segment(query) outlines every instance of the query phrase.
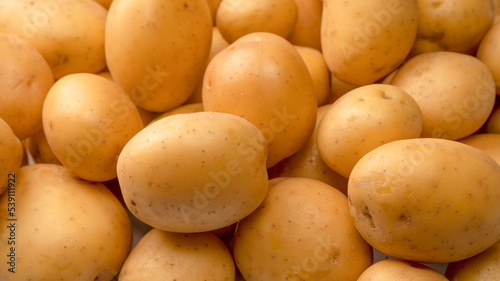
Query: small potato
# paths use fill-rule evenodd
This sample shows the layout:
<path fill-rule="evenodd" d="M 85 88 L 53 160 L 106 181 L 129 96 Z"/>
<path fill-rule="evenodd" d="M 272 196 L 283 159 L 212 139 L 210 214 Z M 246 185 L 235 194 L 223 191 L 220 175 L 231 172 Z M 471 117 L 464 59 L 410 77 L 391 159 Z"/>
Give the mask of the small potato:
<path fill-rule="evenodd" d="M 42 281 L 66 280 L 77 281 L 108 281 L 117 275 L 131 248 L 132 242 L 132 228 L 128 214 L 117 198 L 101 183 L 92 183 L 79 179 L 62 166 L 53 164 L 35 164 L 21 167 L 16 175 L 15 191 L 3 194 L 0 198 L 0 235 L 4 243 L 0 243 L 0 280 L 19 281 L 33 280 Z M 15 211 L 8 211 L 12 206 L 11 197 L 15 199 Z M 10 221 L 13 217 L 17 221 Z"/>
<path fill-rule="evenodd" d="M 148 125 L 166 117 L 177 114 L 190 113 L 199 112 L 203 112 L 203 105 L 200 101 L 199 103 L 195 103 L 185 104 L 168 111 L 165 112 L 159 115 L 151 121 Z"/>
<path fill-rule="evenodd" d="M 331 74 L 330 79 L 330 96 L 329 103 L 333 103 L 335 101 L 343 95 L 352 90 L 361 86 L 356 85 L 353 85 L 342 81 L 338 79 L 335 75 Z"/>
<path fill-rule="evenodd" d="M 295 0 L 298 12 L 296 22 L 291 32 L 287 38 L 292 44 L 302 46 L 314 48 L 319 51 L 321 51 L 321 24 L 323 5 L 323 0 Z"/>
<path fill-rule="evenodd" d="M 399 87 L 412 96 L 417 102 L 422 112 L 423 120 L 423 128 L 421 137 L 430 137 L 456 140 L 470 135 L 478 130 L 485 123 L 493 108 L 496 96 L 495 91 L 495 84 L 491 73 L 485 64 L 473 56 L 452 52 L 428 52 L 412 58 L 402 65 L 392 79 L 391 84 Z"/>
<path fill-rule="evenodd" d="M 334 0 L 324 0 L 321 30 L 321 37 L 322 51 L 330 71 L 341 80 L 347 83 L 357 85 L 365 85 L 373 83 L 384 77 L 395 69 L 404 61 L 411 49 L 415 40 L 418 26 L 418 17 L 417 0 L 384 0 L 368 1 L 358 0 L 354 1 Z"/>
<path fill-rule="evenodd" d="M 106 64 L 104 45 L 105 29 L 107 10 L 94 0 L 49 0 L 43 1 L 21 0 L 5 0 L 0 7 L 0 31 L 17 34 L 22 39 L 28 42 L 40 52 L 49 65 L 55 78 L 58 79 L 68 74 L 84 72 L 96 73 L 105 68 Z"/>
<path fill-rule="evenodd" d="M 449 280 L 456 281 L 497 281 L 500 275 L 500 241 L 499 241 L 488 249 L 475 256 L 448 264 L 445 275 Z"/>
<path fill-rule="evenodd" d="M 15 177 L 14 173 L 21 167 L 23 160 L 23 147 L 21 141 L 15 135 L 12 130 L 9 126 L 4 120 L 0 118 L 0 195 L 9 187 L 15 187 L 14 181 Z"/>
<path fill-rule="evenodd" d="M 31 136 L 25 140 L 26 147 L 30 154 L 35 164 L 36 163 L 42 163 L 61 164 L 53 152 L 48 143 L 47 139 L 43 130 Z"/>
<path fill-rule="evenodd" d="M 409 261 L 389 259 L 382 260 L 372 265 L 361 275 L 357 281 L 448 281 L 447 278 L 437 271 L 425 265 Z"/>
<path fill-rule="evenodd" d="M 232 43 L 245 35 L 256 32 L 267 32 L 275 34 L 285 38 L 289 35 L 293 28 L 297 19 L 298 9 L 295 0 L 255 0 L 251 1 L 243 0 L 222 0 L 218 8 L 216 19 L 216 25 L 219 29 L 222 35 L 228 43 Z"/>
<path fill-rule="evenodd" d="M 0 33 L 0 59 L 2 62 L 0 65 L 0 117 L 9 125 L 16 136 L 21 140 L 33 135 L 42 129 L 42 109 L 44 100 L 49 90 L 54 83 L 54 78 L 49 66 L 40 53 L 31 45 L 14 34 Z M 3 7 L 0 4 L 0 11 Z"/>
<path fill-rule="evenodd" d="M 141 238 L 128 257 L 121 270 L 119 277 L 119 281 L 129 281 L 146 280 L 150 281 L 179 280 L 231 281 L 235 280 L 235 266 L 230 252 L 224 243 L 212 233 L 208 232 L 187 234 L 166 232 L 156 229 L 152 229 Z"/>
<path fill-rule="evenodd" d="M 477 148 L 488 154 L 491 157 L 498 163 L 500 164 L 500 134 L 474 134 L 465 138 L 457 140 L 460 142 Z"/>
<path fill-rule="evenodd" d="M 330 168 L 344 177 L 348 178 L 353 168 L 362 156 L 379 146 L 389 142 L 402 139 L 417 138 L 422 134 L 422 116 L 419 106 L 411 96 L 401 89 L 392 85 L 372 84 L 357 88 L 347 93 L 334 102 L 325 114 L 317 130 L 317 145 L 321 158 Z"/>
<path fill-rule="evenodd" d="M 500 239 L 500 165 L 486 153 L 474 147 L 455 141 L 433 138 L 420 138 L 394 141 L 374 149 L 358 161 L 349 178 L 348 189 L 350 212 L 354 218 L 356 227 L 365 240 L 381 252 L 394 257 L 424 263 L 448 263 L 471 257 L 489 248 Z"/>
<path fill-rule="evenodd" d="M 494 24 L 489 30 L 482 39 L 479 45 L 477 52 L 476 57 L 484 63 L 488 68 L 492 74 L 496 85 L 496 91 L 497 95 L 500 95 L 500 63 L 498 59 L 500 56 L 500 24 Z M 500 10 L 500 7 L 497 8 Z"/>
<path fill-rule="evenodd" d="M 249 214 L 258 207 L 266 195 L 268 187 L 268 177 L 266 168 L 267 146 L 265 139 L 258 129 L 248 121 L 232 114 L 211 112 L 199 112 L 184 114 L 175 114 L 152 123 L 131 139 L 118 157 L 118 178 L 124 199 L 129 209 L 138 219 L 151 226 L 162 230 L 183 233 L 211 231 L 233 224 Z"/>
<path fill-rule="evenodd" d="M 316 94 L 318 105 L 319 106 L 323 105 L 327 103 L 329 99 L 330 89 L 330 73 L 323 56 L 321 52 L 311 47 L 295 46 L 295 47 L 303 59 L 307 66 L 311 76 L 313 83 L 314 89 Z"/>
<path fill-rule="evenodd" d="M 276 178 L 269 181 L 269 192 L 261 206 L 253 213 L 239 222 L 233 242 L 233 254 L 235 262 L 246 281 L 277 280 L 298 280 L 319 281 L 323 280 L 340 281 L 355 281 L 363 271 L 371 265 L 373 261 L 372 249 L 360 236 L 353 224 L 352 219 L 349 215 L 348 204 L 346 196 L 336 189 L 322 182 L 313 179 L 303 178 Z"/>
<path fill-rule="evenodd" d="M 58 80 L 50 90 L 45 100 L 42 113 L 44 133 L 51 149 L 61 163 L 80 178 L 91 181 L 107 181 L 116 177 L 116 169 L 117 157 L 126 143 L 143 128 L 142 120 L 137 108 L 123 90 L 117 85 L 111 81 L 95 74 L 81 73 L 68 75 Z"/>
<path fill-rule="evenodd" d="M 445 1 L 423 0 L 418 0 L 418 31 L 416 39 L 410 55 L 412 57 L 425 52 L 444 51 L 450 51 L 462 53 L 471 53 L 479 44 L 484 35 L 492 25 L 496 14 L 496 0 L 453 0 Z"/>

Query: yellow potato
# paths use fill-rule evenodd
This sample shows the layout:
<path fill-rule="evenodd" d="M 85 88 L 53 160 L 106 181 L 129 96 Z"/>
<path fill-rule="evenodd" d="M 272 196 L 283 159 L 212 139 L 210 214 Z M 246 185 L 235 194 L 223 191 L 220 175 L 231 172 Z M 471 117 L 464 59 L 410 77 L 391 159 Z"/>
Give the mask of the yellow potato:
<path fill-rule="evenodd" d="M 448 279 L 440 273 L 428 266 L 409 261 L 389 259 L 385 259 L 375 263 L 371 266 L 361 275 L 357 281 L 448 281 Z"/>
<path fill-rule="evenodd" d="M 295 47 L 303 59 L 307 66 L 311 76 L 313 83 L 314 89 L 316 94 L 318 106 L 323 105 L 327 103 L 329 99 L 330 89 L 330 73 L 328 68 L 324 60 L 322 53 L 316 49 L 310 47 L 296 46 Z"/>
<path fill-rule="evenodd" d="M 165 112 L 159 115 L 151 121 L 148 125 L 153 123 L 159 120 L 172 115 L 186 113 L 203 112 L 203 105 L 200 101 L 199 103 L 195 103 L 185 104 L 168 111 Z"/>
<path fill-rule="evenodd" d="M 94 0 L 82 0 L 78 1 L 68 0 L 48 0 L 42 1 L 20 0 L 6 0 L 0 7 L 0 31 L 15 33 L 25 40 L 37 49 L 47 61 L 52 70 L 54 77 L 58 79 L 67 74 L 85 72 L 96 73 L 102 70 L 106 65 L 104 46 L 105 25 L 107 10 Z"/>
<path fill-rule="evenodd" d="M 21 167 L 23 159 L 23 147 L 21 141 L 15 135 L 12 130 L 9 126 L 4 120 L 0 118 L 0 194 L 2 194 L 7 188 L 11 189 L 15 185 L 13 181 L 15 177 L 15 172 Z"/>
<path fill-rule="evenodd" d="M 235 223 L 255 210 L 265 197 L 267 190 L 267 172 L 266 168 L 267 146 L 264 138 L 257 128 L 245 119 L 227 113 L 203 112 L 178 114 L 161 119 L 149 125 L 129 141 L 118 158 L 118 178 L 125 201 L 130 211 L 143 222 L 161 230 L 176 232 L 199 232 L 215 230 Z"/>
<path fill-rule="evenodd" d="M 372 83 L 385 76 L 398 67 L 404 60 L 410 51 L 416 37 L 418 25 L 418 17 L 417 0 L 361 1 L 325 0 L 322 17 L 321 34 L 322 51 L 330 71 L 341 80 L 347 83 L 357 85 L 364 85 Z"/>
<path fill-rule="evenodd" d="M 432 138 L 413 139 L 394 141 L 374 149 L 363 157 L 354 168 L 348 181 L 348 189 L 350 212 L 354 218 L 356 227 L 365 240 L 381 252 L 394 257 L 424 263 L 446 263 L 468 258 L 487 249 L 500 239 L 500 165 L 486 153 L 474 147 L 455 141 Z"/>
<path fill-rule="evenodd" d="M 304 61 L 293 45 L 281 37 L 273 34 L 263 32 L 250 34 L 241 38 L 222 51 L 211 60 L 205 73 L 202 100 L 205 111 L 224 112 L 233 114 L 247 119 L 258 128 L 265 135 L 269 148 L 269 155 L 267 161 L 268 168 L 299 150 L 309 139 L 314 129 L 317 112 L 317 101 L 311 76 Z"/>
<path fill-rule="evenodd" d="M 285 38 L 289 35 L 293 28 L 297 19 L 298 9 L 295 0 L 255 0 L 251 1 L 243 0 L 222 0 L 218 8 L 216 19 L 216 23 L 222 35 L 228 43 L 232 43 L 245 35 L 256 32 L 267 32 L 275 34 Z"/>
<path fill-rule="evenodd" d="M 419 106 L 411 96 L 399 88 L 391 85 L 372 84 L 357 88 L 347 93 L 334 102 L 324 116 L 317 130 L 317 145 L 321 158 L 330 168 L 344 177 L 348 178 L 355 164 L 367 153 L 379 146 L 392 141 L 419 137 L 422 131 L 422 116 Z"/>
<path fill-rule="evenodd" d="M 30 154 L 32 158 L 34 163 L 44 163 L 61 164 L 53 152 L 48 143 L 47 139 L 43 130 L 42 130 L 37 133 L 31 136 L 25 140 L 26 147 Z"/>
<path fill-rule="evenodd" d="M 166 232 L 156 229 L 152 229 L 141 238 L 128 257 L 121 270 L 119 277 L 119 281 L 129 281 L 146 280 L 151 281 L 174 280 L 196 280 L 215 281 L 226 280 L 228 281 L 235 280 L 235 266 L 230 252 L 224 243 L 214 235 L 208 232 L 187 234 Z"/>
<path fill-rule="evenodd" d="M 460 142 L 477 148 L 488 154 L 491 157 L 498 163 L 500 164 L 500 134 L 491 134 L 477 133 L 479 134 L 474 134 L 462 139 L 457 140 Z"/>
<path fill-rule="evenodd" d="M 494 80 L 487 66 L 475 57 L 454 52 L 427 52 L 405 62 L 399 69 L 392 79 L 391 84 L 400 87 L 416 100 L 422 112 L 423 120 L 423 126 L 422 137 L 432 137 L 456 140 L 467 136 L 475 132 L 485 123 L 493 108 L 496 96 Z"/>
<path fill-rule="evenodd" d="M 53 164 L 35 164 L 22 167 L 16 175 L 15 193 L 5 193 L 0 198 L 0 239 L 5 243 L 0 243 L 1 258 L 0 273 L 0 280 L 19 281 L 33 280 L 42 281 L 64 280 L 81 281 L 109 281 L 118 273 L 130 250 L 132 243 L 132 230 L 130 220 L 125 209 L 113 194 L 101 183 L 92 183 L 80 180 L 62 166 Z M 15 211 L 8 211 L 8 207 L 15 207 Z M 17 221 L 8 221 L 14 217 Z M 7 204 L 14 202 L 13 206 Z"/>
<path fill-rule="evenodd" d="M 209 5 L 212 19 L 214 26 L 216 22 L 216 17 L 218 8 L 222 0 L 207 0 L 208 5 Z"/>
<path fill-rule="evenodd" d="M 341 281 L 356 280 L 361 273 L 372 264 L 372 249 L 361 237 L 353 225 L 353 221 L 349 214 L 347 197 L 336 189 L 322 182 L 306 178 L 275 178 L 270 181 L 269 193 L 260 207 L 249 216 L 240 221 L 237 227 L 233 243 L 233 254 L 236 264 L 246 281 L 263 280 L 301 280 L 318 281 L 322 280 Z"/>
<path fill-rule="evenodd" d="M 331 74 L 330 79 L 330 96 L 329 103 L 333 103 L 335 101 L 343 95 L 352 90 L 361 86 L 356 85 L 353 85 L 342 81 L 338 79 L 335 75 Z"/>
<path fill-rule="evenodd" d="M 50 147 L 60 162 L 79 177 L 91 181 L 106 181 L 115 178 L 117 174 L 116 169 L 117 158 L 124 145 L 137 133 L 143 128 L 142 120 L 137 108 L 123 90 L 111 81 L 95 74 L 80 73 L 68 75 L 58 80 L 50 90 L 45 100 L 42 115 L 44 132 Z"/>
<path fill-rule="evenodd" d="M 489 30 L 482 39 L 479 45 L 477 52 L 476 57 L 484 63 L 488 68 L 492 74 L 496 85 L 496 91 L 497 95 L 500 95 L 500 63 L 498 59 L 500 55 L 500 25 L 494 24 Z"/>
<path fill-rule="evenodd" d="M 50 69 L 47 63 L 38 51 L 32 46 L 17 36 L 12 34 L 11 35 L 0 32 L 0 58 L 2 62 L 0 65 L 0 118 L 7 122 L 16 136 L 21 140 L 33 135 L 42 129 L 42 109 L 44 100 L 49 90 L 54 83 L 54 78 Z"/>
<path fill-rule="evenodd" d="M 114 0 L 93 0 L 100 4 L 107 9 L 109 9 L 113 1 Z"/>
<path fill-rule="evenodd" d="M 302 46 L 314 48 L 321 51 L 321 24 L 323 5 L 322 0 L 295 0 L 298 12 L 296 22 L 291 32 L 287 38 L 292 44 Z"/>
<path fill-rule="evenodd" d="M 115 0 L 109 11 L 106 23 L 106 38 L 105 45 L 108 68 L 117 84 L 121 86 L 137 105 L 149 111 L 162 112 L 176 107 L 184 103 L 189 97 L 202 77 L 205 64 L 210 50 L 213 27 L 209 7 L 206 0 L 192 0 L 188 2 L 181 0 L 170 1 L 154 0 L 145 1 L 139 0 Z"/>
<path fill-rule="evenodd" d="M 449 280 L 458 281 L 497 281 L 500 275 L 500 241 L 499 241 L 488 249 L 475 256 L 448 264 L 445 275 Z"/>
<path fill-rule="evenodd" d="M 462 53 L 471 53 L 478 45 L 485 34 L 492 25 L 496 14 L 496 5 L 495 0 L 452 0 L 448 1 L 418 0 L 418 33 L 413 47 L 410 56 L 414 56 L 425 52 L 442 51 L 450 51 Z"/>

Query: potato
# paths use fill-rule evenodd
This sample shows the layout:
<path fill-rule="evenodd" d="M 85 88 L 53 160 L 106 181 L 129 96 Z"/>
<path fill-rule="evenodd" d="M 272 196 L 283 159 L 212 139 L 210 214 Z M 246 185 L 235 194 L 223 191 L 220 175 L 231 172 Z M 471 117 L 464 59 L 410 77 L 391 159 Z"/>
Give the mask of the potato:
<path fill-rule="evenodd" d="M 20 168 L 16 176 L 15 191 L 3 194 L 0 198 L 0 224 L 1 228 L 0 237 L 4 243 L 0 243 L 1 261 L 0 280 L 21 281 L 31 280 L 44 281 L 62 280 L 83 281 L 109 281 L 118 273 L 130 250 L 132 242 L 132 230 L 130 221 L 125 209 L 113 194 L 101 183 L 93 183 L 81 180 L 60 165 L 50 164 L 34 164 Z M 15 203 L 12 207 L 16 209 L 8 212 L 8 203 Z M 8 221 L 14 217 L 15 221 Z"/>
<path fill-rule="evenodd" d="M 462 139 L 457 140 L 460 142 L 477 148 L 488 154 L 491 157 L 498 163 L 500 164 L 500 134 L 493 134 L 477 133 L 479 134 L 474 134 Z"/>
<path fill-rule="evenodd" d="M 486 65 L 473 56 L 452 52 L 428 52 L 412 58 L 402 65 L 392 79 L 391 84 L 400 87 L 416 100 L 422 112 L 423 120 L 423 128 L 421 137 L 443 138 L 452 140 L 456 140 L 470 135 L 476 131 L 485 123 L 493 108 L 495 100 L 495 84 L 492 76 Z"/>
<path fill-rule="evenodd" d="M 219 6 L 222 0 L 207 0 L 207 2 L 209 6 L 213 23 L 215 27 L 216 21 L 216 16 L 218 9 Z"/>
<path fill-rule="evenodd" d="M 500 134 L 500 106 L 496 106 L 488 118 L 484 127 L 485 127 L 485 132 L 487 133 Z"/>
<path fill-rule="evenodd" d="M 106 56 L 109 70 L 117 84 L 121 86 L 137 105 L 147 110 L 157 112 L 167 111 L 184 103 L 189 97 L 202 77 L 205 64 L 210 50 L 213 26 L 209 7 L 206 0 L 193 0 L 188 2 L 181 0 L 170 1 L 154 0 L 147 1 L 137 0 L 130 1 L 124 0 L 115 0 L 109 11 L 106 23 L 106 37 L 105 44 Z"/>
<path fill-rule="evenodd" d="M 42 129 L 42 108 L 44 100 L 50 88 L 54 83 L 54 79 L 50 67 L 38 51 L 31 45 L 14 34 L 0 33 L 0 58 L 2 62 L 0 66 L 0 116 L 10 127 L 14 133 L 20 140 L 24 140 Z"/>
<path fill-rule="evenodd" d="M 303 59 L 307 66 L 311 76 L 313 83 L 314 89 L 316 94 L 318 106 L 323 105 L 327 103 L 329 99 L 330 89 L 330 73 L 323 56 L 321 52 L 311 47 L 295 46 L 295 47 Z"/>
<path fill-rule="evenodd" d="M 190 233 L 215 230 L 235 223 L 255 210 L 264 199 L 268 189 L 266 164 L 267 152 L 267 145 L 264 137 L 255 126 L 243 118 L 225 113 L 203 112 L 184 114 L 176 114 L 159 120 L 149 125 L 129 141 L 118 158 L 118 178 L 127 207 L 135 216 L 148 225 L 166 231 Z"/>
<path fill-rule="evenodd" d="M 418 0 L 418 33 L 413 47 L 410 56 L 414 56 L 425 52 L 444 51 L 450 51 L 462 53 L 471 53 L 478 45 L 485 34 L 492 25 L 496 14 L 496 5 L 495 0 L 459 0 L 445 1 L 423 0 Z"/>
<path fill-rule="evenodd" d="M 195 103 L 185 104 L 168 111 L 165 112 L 159 115 L 151 121 L 148 125 L 153 123 L 159 120 L 172 115 L 186 113 L 203 112 L 203 105 L 200 101 L 199 103 Z"/>
<path fill-rule="evenodd" d="M 15 176 L 15 172 L 21 167 L 23 160 L 23 147 L 21 142 L 13 132 L 9 126 L 4 120 L 0 118 L 0 196 L 8 187 L 12 187 L 12 181 Z"/>
<path fill-rule="evenodd" d="M 330 77 L 330 98 L 328 103 L 332 103 L 342 96 L 343 95 L 350 91 L 359 87 L 361 87 L 357 85 L 353 85 L 342 81 L 338 79 L 335 75 L 331 74 Z"/>
<path fill-rule="evenodd" d="M 344 177 L 348 178 L 353 168 L 362 156 L 379 146 L 392 141 L 419 137 L 422 131 L 422 116 L 419 106 L 411 96 L 399 88 L 391 85 L 373 84 L 357 88 L 347 93 L 334 102 L 329 108 L 318 127 L 317 132 L 317 148 L 322 159 L 330 168 Z"/>
<path fill-rule="evenodd" d="M 105 26 L 107 11 L 104 7 L 93 0 L 82 0 L 78 1 L 68 0 L 49 0 L 43 1 L 21 0 L 6 0 L 0 8 L 0 31 L 17 34 L 37 49 L 49 64 L 55 78 L 58 79 L 68 74 L 84 72 L 95 73 L 101 71 L 106 65 L 104 46 Z"/>
<path fill-rule="evenodd" d="M 298 12 L 296 21 L 294 26 L 287 38 L 292 44 L 301 46 L 314 48 L 319 51 L 321 51 L 321 22 L 323 6 L 322 0 L 295 0 Z"/>
<path fill-rule="evenodd" d="M 404 60 L 410 51 L 415 40 L 418 26 L 418 17 L 417 0 L 361 1 L 325 0 L 323 9 L 321 29 L 321 37 L 322 51 L 330 71 L 341 80 L 347 83 L 357 85 L 364 85 L 372 83 L 385 76 L 398 67 Z"/>
<path fill-rule="evenodd" d="M 228 43 L 232 43 L 245 35 L 256 32 L 267 32 L 275 34 L 285 38 L 288 36 L 294 27 L 297 18 L 298 10 L 295 0 L 256 0 L 252 1 L 240 0 L 222 0 L 218 8 L 216 18 L 216 25 L 219 29 L 222 35 Z"/>
<path fill-rule="evenodd" d="M 500 240 L 491 247 L 475 256 L 448 264 L 445 275 L 449 280 L 458 281 L 496 281 L 500 275 Z"/>
<path fill-rule="evenodd" d="M 409 261 L 388 259 L 377 262 L 364 271 L 357 281 L 448 281 L 448 279 L 438 272 L 428 266 Z"/>
<path fill-rule="evenodd" d="M 44 163 L 61 164 L 53 152 L 49 145 L 43 129 L 42 130 L 26 139 L 25 141 L 26 147 L 30 154 L 32 158 L 34 163 Z"/>
<path fill-rule="evenodd" d="M 476 57 L 480 60 L 487 66 L 491 73 L 494 79 L 496 86 L 496 91 L 497 95 L 500 95 L 500 63 L 497 58 L 500 56 L 500 25 L 494 24 L 489 30 L 482 39 L 479 45 L 477 52 Z"/>
<path fill-rule="evenodd" d="M 119 281 L 126 281 L 147 280 L 151 281 L 172 280 L 203 280 L 207 281 L 211 280 L 215 281 L 224 280 L 235 280 L 235 267 L 231 254 L 225 244 L 218 238 L 214 235 L 208 232 L 187 234 L 166 232 L 156 229 L 152 229 L 142 237 L 131 253 L 128 257 L 121 270 L 119 277 Z"/>
<path fill-rule="evenodd" d="M 353 224 L 353 220 L 349 215 L 348 204 L 346 196 L 336 189 L 322 182 L 313 179 L 303 178 L 275 178 L 270 181 L 269 192 L 261 206 L 253 213 L 239 222 L 233 242 L 233 254 L 236 264 L 246 281 L 261 280 L 320 280 L 343 281 L 356 280 L 361 273 L 372 264 L 372 249 L 360 236 Z"/>
<path fill-rule="evenodd" d="M 114 0 L 93 0 L 100 4 L 107 9 L 109 9 L 113 1 Z"/>
<path fill-rule="evenodd" d="M 433 138 L 420 138 L 394 141 L 374 149 L 359 160 L 352 172 L 348 184 L 348 189 L 350 212 L 354 218 L 356 227 L 365 240 L 378 250 L 393 257 L 425 263 L 447 263 L 467 258 L 482 252 L 500 239 L 500 165 L 483 151 L 468 145 L 455 141 Z"/>
<path fill-rule="evenodd" d="M 115 178 L 117 174 L 116 168 L 117 158 L 122 149 L 129 140 L 143 128 L 142 120 L 136 107 L 120 87 L 107 79 L 95 74 L 81 73 L 68 75 L 58 80 L 50 90 L 45 100 L 42 115 L 44 132 L 50 147 L 57 158 L 63 165 L 80 178 L 92 181 L 106 181 Z"/>
<path fill-rule="evenodd" d="M 230 113 L 247 119 L 258 128 L 266 138 L 269 149 L 267 164 L 268 168 L 296 152 L 308 141 L 314 129 L 317 112 L 317 101 L 311 76 L 303 59 L 293 45 L 281 37 L 271 33 L 262 32 L 249 34 L 241 38 L 222 51 L 212 59 L 206 70 L 203 85 L 202 101 L 205 111 L 222 112 Z"/>

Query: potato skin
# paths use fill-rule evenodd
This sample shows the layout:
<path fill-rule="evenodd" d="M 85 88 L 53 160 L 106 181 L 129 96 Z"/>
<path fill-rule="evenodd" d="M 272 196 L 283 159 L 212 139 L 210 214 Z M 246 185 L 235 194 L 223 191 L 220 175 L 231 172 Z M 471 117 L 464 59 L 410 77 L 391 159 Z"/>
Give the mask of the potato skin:
<path fill-rule="evenodd" d="M 450 263 L 448 265 L 445 272 L 445 276 L 450 280 L 455 281 L 496 281 L 500 275 L 500 240 L 491 247 L 475 256 L 462 260 Z"/>
<path fill-rule="evenodd" d="M 348 188 L 350 211 L 354 218 L 356 227 L 367 242 L 382 252 L 393 257 L 426 263 L 445 263 L 464 259 L 483 251 L 500 239 L 500 166 L 490 156 L 478 149 L 455 141 L 432 138 L 413 139 L 394 141 L 379 147 L 366 154 L 355 166 L 349 179 Z"/>
<path fill-rule="evenodd" d="M 479 134 L 474 134 L 464 138 L 457 140 L 460 142 L 477 148 L 488 154 L 491 157 L 498 163 L 500 164 L 500 145 L 499 147 L 500 139 L 500 134 L 495 134 L 477 133 Z"/>
<path fill-rule="evenodd" d="M 482 38 L 477 51 L 476 57 L 484 63 L 488 68 L 492 74 L 496 85 L 496 91 L 497 95 L 500 95 L 500 63 L 497 58 L 500 54 L 500 25 L 494 24 Z M 500 7 L 497 7 L 497 10 L 500 11 Z"/>
<path fill-rule="evenodd" d="M 409 261 L 402 260 L 386 259 L 375 263 L 366 270 L 362 274 L 357 281 L 448 281 L 448 279 L 440 273 L 433 269 L 425 265 Z"/>
<path fill-rule="evenodd" d="M 322 0 L 295 0 L 298 11 L 297 18 L 294 26 L 287 38 L 292 44 L 317 49 L 315 50 L 321 51 L 321 24 L 323 5 Z"/>
<path fill-rule="evenodd" d="M 186 233 L 210 231 L 231 225 L 246 216 L 258 207 L 264 198 L 267 191 L 267 171 L 265 165 L 267 154 L 267 145 L 263 136 L 256 127 L 243 118 L 229 114 L 212 112 L 198 112 L 186 114 L 176 114 L 159 120 L 149 125 L 129 141 L 118 158 L 118 178 L 125 201 L 130 211 L 143 222 L 161 230 Z"/>
<path fill-rule="evenodd" d="M 213 234 L 209 232 L 188 234 L 167 232 L 156 229 L 152 229 L 143 236 L 127 258 L 121 270 L 119 277 L 119 281 L 125 281 L 148 280 L 152 281 L 173 280 L 200 280 L 213 281 L 226 280 L 228 281 L 235 280 L 235 266 L 230 252 L 224 243 Z"/>
<path fill-rule="evenodd" d="M 330 93 L 330 78 L 331 74 L 324 60 L 323 54 L 319 51 L 311 47 L 295 46 L 295 47 L 303 59 L 310 73 L 313 83 L 314 89 L 316 94 L 318 106 L 324 105 L 328 102 Z"/>
<path fill-rule="evenodd" d="M 130 250 L 132 243 L 132 228 L 127 212 L 116 197 L 101 183 L 92 183 L 79 179 L 62 166 L 53 164 L 34 164 L 20 168 L 16 176 L 15 200 L 16 200 L 15 244 L 0 243 L 1 253 L 11 253 L 10 247 L 15 247 L 15 275 L 8 271 L 10 258 L 5 255 L 1 256 L 0 280 L 20 281 L 33 280 L 44 281 L 63 280 L 86 281 L 90 280 L 109 281 L 118 273 Z M 7 205 L 9 201 L 6 193 L 0 199 L 0 239 L 5 242 L 11 236 L 8 221 L 9 216 Z"/>
<path fill-rule="evenodd" d="M 4 193 L 4 191 L 8 188 L 12 178 L 14 173 L 21 167 L 23 160 L 23 146 L 21 142 L 13 132 L 9 125 L 2 119 L 0 117 L 0 194 Z"/>

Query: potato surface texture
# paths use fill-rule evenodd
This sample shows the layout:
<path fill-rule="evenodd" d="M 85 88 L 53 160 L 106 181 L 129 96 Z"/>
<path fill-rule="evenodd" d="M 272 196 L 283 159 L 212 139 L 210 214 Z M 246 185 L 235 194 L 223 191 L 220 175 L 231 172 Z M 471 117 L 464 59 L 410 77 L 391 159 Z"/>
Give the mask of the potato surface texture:
<path fill-rule="evenodd" d="M 149 125 L 128 142 L 118 159 L 118 178 L 125 201 L 131 212 L 145 223 L 162 230 L 176 232 L 200 232 L 213 230 L 231 225 L 249 214 L 258 207 L 264 198 L 268 188 L 266 167 L 267 147 L 264 137 L 254 125 L 242 118 L 230 114 L 222 113 L 199 112 L 187 114 L 178 114 L 163 118 Z"/>
<path fill-rule="evenodd" d="M 475 256 L 448 264 L 445 274 L 446 277 L 453 281 L 496 281 L 500 275 L 500 241 L 491 247 Z"/>
<path fill-rule="evenodd" d="M 0 280 L 19 281 L 33 280 L 42 281 L 64 280 L 79 281 L 109 281 L 118 273 L 130 250 L 132 243 L 132 232 L 131 223 L 124 207 L 103 184 L 84 181 L 76 177 L 62 166 L 53 164 L 34 164 L 20 168 L 16 176 L 15 197 L 18 203 L 15 212 L 15 228 L 6 218 L 12 218 L 7 211 L 8 197 L 6 193 L 0 199 L 0 215 L 1 221 L 0 240 L 7 241 L 11 231 L 15 232 L 15 244 L 0 243 L 0 252 L 9 254 L 14 246 L 16 259 L 14 275 L 8 271 L 10 258 L 2 254 L 1 261 Z"/>
<path fill-rule="evenodd" d="M 349 179 L 348 188 L 350 211 L 355 220 L 356 227 L 367 242 L 382 252 L 395 257 L 425 263 L 446 263 L 467 258 L 483 251 L 500 239 L 500 166 L 490 156 L 476 148 L 455 141 L 429 138 L 414 139 L 394 141 L 379 147 L 366 154 L 355 166 Z"/>
<path fill-rule="evenodd" d="M 448 281 L 448 279 L 440 273 L 425 265 L 418 264 L 418 263 L 401 260 L 386 259 L 375 263 L 366 270 L 362 274 L 357 281 Z"/>
<path fill-rule="evenodd" d="M 12 184 L 13 175 L 21 166 L 23 158 L 23 147 L 21 142 L 13 132 L 9 126 L 4 120 L 0 118 L 0 195 L 10 186 L 11 187 L 16 184 Z M 11 183 L 9 186 L 9 182 Z"/>
<path fill-rule="evenodd" d="M 210 50 L 213 26 L 209 6 L 205 0 L 196 0 L 186 1 L 178 0 L 172 1 L 152 0 L 148 1 L 136 0 L 115 0 L 110 8 L 106 23 L 106 36 L 105 45 L 107 64 L 113 78 L 131 97 L 136 104 L 148 110 L 156 112 L 163 112 L 183 104 L 189 97 L 198 82 L 202 78 L 203 72 Z"/>

